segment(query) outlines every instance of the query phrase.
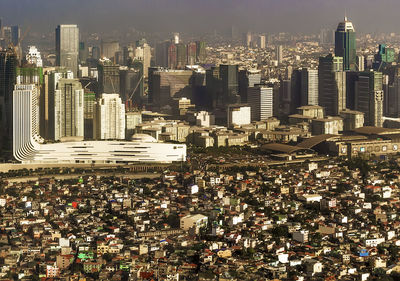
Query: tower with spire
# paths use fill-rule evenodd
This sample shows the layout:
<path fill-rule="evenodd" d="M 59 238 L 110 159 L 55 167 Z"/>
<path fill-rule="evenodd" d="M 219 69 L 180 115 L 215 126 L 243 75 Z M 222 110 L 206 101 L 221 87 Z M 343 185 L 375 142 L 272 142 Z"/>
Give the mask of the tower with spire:
<path fill-rule="evenodd" d="M 350 22 L 345 14 L 344 20 L 338 24 L 337 29 L 335 33 L 335 56 L 343 57 L 343 68 L 346 72 L 346 70 L 356 70 L 356 35 L 354 27 L 351 21 Z"/>

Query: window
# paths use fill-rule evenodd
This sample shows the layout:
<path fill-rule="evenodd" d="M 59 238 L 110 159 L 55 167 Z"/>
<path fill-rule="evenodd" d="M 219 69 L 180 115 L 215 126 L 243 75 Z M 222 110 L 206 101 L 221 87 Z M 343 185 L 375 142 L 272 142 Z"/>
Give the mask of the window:
<path fill-rule="evenodd" d="M 365 152 L 365 147 L 360 147 L 360 152 L 363 152 L 361 153 Z"/>
<path fill-rule="evenodd" d="M 393 145 L 393 150 L 396 151 L 398 150 L 398 145 L 396 144 Z"/>
<path fill-rule="evenodd" d="M 382 151 L 385 152 L 387 151 L 387 146 L 385 145 L 386 146 L 382 146 Z"/>

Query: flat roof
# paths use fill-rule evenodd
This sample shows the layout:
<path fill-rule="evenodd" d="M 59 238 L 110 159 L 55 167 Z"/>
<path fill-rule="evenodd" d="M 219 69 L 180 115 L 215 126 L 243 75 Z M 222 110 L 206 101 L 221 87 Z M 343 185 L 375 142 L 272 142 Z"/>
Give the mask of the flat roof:
<path fill-rule="evenodd" d="M 359 134 L 374 135 L 374 134 L 378 135 L 381 134 L 400 133 L 400 131 L 399 129 L 395 129 L 376 127 L 370 126 L 367 126 L 363 127 L 357 128 L 353 131 Z"/>

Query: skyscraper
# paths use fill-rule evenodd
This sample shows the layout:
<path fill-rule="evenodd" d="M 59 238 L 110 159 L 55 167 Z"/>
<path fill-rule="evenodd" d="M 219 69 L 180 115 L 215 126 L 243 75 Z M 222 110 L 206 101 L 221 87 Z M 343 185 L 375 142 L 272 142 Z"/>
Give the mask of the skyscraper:
<path fill-rule="evenodd" d="M 195 42 L 191 42 L 187 44 L 187 64 L 190 65 L 194 65 L 196 63 L 197 59 L 197 44 Z"/>
<path fill-rule="evenodd" d="M 383 76 L 381 72 L 371 71 L 369 72 L 363 72 L 359 74 L 358 81 L 355 82 L 355 106 L 356 110 L 364 113 L 365 125 L 370 126 L 383 127 L 383 92 L 382 88 Z"/>
<path fill-rule="evenodd" d="M 63 78 L 59 80 L 58 85 L 53 97 L 51 97 L 50 107 L 52 112 L 52 120 L 51 125 L 54 125 L 54 140 L 70 140 L 68 139 L 80 140 L 84 138 L 84 91 L 81 84 L 78 79 L 65 79 Z"/>
<path fill-rule="evenodd" d="M 343 58 L 343 68 L 346 72 L 346 70 L 356 70 L 356 35 L 354 27 L 352 22 L 348 21 L 347 17 L 345 17 L 343 22 L 340 22 L 335 33 L 335 56 Z"/>
<path fill-rule="evenodd" d="M 20 42 L 21 32 L 19 26 L 11 26 L 11 42 L 13 45 L 14 46 L 18 46 Z"/>
<path fill-rule="evenodd" d="M 43 67 L 43 64 L 40 52 L 39 52 L 35 46 L 29 46 L 29 49 L 27 54 L 26 55 L 26 60 L 28 63 L 33 65 L 37 67 Z"/>
<path fill-rule="evenodd" d="M 282 45 L 277 45 L 275 51 L 276 59 L 278 63 L 278 65 L 282 64 L 283 60 L 283 49 Z"/>
<path fill-rule="evenodd" d="M 318 77 L 319 96 L 318 98 L 320 106 L 324 107 L 326 115 L 337 116 L 340 112 L 346 108 L 346 74 L 343 70 L 343 58 L 341 57 L 334 56 L 331 54 L 327 56 L 319 58 Z"/>
<path fill-rule="evenodd" d="M 273 116 L 273 88 L 256 85 L 258 86 L 248 88 L 248 103 L 251 108 L 251 121 L 264 121 Z"/>
<path fill-rule="evenodd" d="M 247 103 L 248 101 L 248 89 L 249 87 L 253 87 L 257 84 L 261 84 L 261 71 L 259 70 L 240 70 L 238 74 L 238 89 L 242 104 L 243 103 Z"/>
<path fill-rule="evenodd" d="M 202 63 L 204 63 L 206 59 L 207 54 L 206 47 L 206 43 L 202 41 L 198 41 L 196 42 L 197 62 Z"/>
<path fill-rule="evenodd" d="M 229 104 L 234 104 L 240 102 L 240 99 L 238 85 L 238 65 L 220 65 L 220 74 L 219 76 L 221 80 L 222 84 L 222 100 L 220 101 L 220 105 L 224 107 Z"/>
<path fill-rule="evenodd" d="M 307 105 L 318 105 L 318 70 L 306 68 L 301 68 L 303 69 L 298 69 L 293 71 L 292 75 L 293 83 L 293 92 L 294 100 L 297 100 L 299 102 L 297 107 Z"/>
<path fill-rule="evenodd" d="M 74 77 L 77 77 L 78 71 L 79 46 L 79 30 L 77 25 L 59 25 L 56 29 L 56 65 L 59 66 L 64 67 L 70 70 L 74 73 Z"/>
<path fill-rule="evenodd" d="M 115 139 L 125 139 L 125 106 L 122 102 L 118 94 L 102 94 L 100 99 L 96 105 L 95 116 L 94 136 L 98 139 L 106 140 Z"/>
<path fill-rule="evenodd" d="M 259 35 L 258 38 L 258 48 L 263 49 L 265 49 L 266 45 L 266 39 L 265 35 Z"/>
<path fill-rule="evenodd" d="M 13 95 L 14 85 L 16 81 L 17 55 L 11 50 L 6 50 L 4 51 L 0 51 L 0 97 L 1 131 L 1 136 L 0 140 L 3 148 L 11 149 L 11 140 L 13 128 Z"/>

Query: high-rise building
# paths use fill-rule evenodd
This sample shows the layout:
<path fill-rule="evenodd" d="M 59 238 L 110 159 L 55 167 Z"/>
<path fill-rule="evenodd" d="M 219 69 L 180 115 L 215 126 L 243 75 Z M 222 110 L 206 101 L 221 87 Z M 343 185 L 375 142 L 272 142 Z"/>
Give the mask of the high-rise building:
<path fill-rule="evenodd" d="M 197 62 L 202 63 L 204 63 L 206 61 L 207 53 L 206 47 L 206 43 L 201 41 L 198 41 L 196 42 Z"/>
<path fill-rule="evenodd" d="M 172 69 L 176 69 L 177 68 L 178 60 L 178 56 L 177 45 L 172 43 L 170 43 L 168 47 L 168 68 Z"/>
<path fill-rule="evenodd" d="M 54 129 L 55 125 L 54 108 L 54 102 L 55 92 L 57 89 L 59 80 L 62 78 L 69 79 L 73 79 L 73 72 L 65 69 L 56 69 L 52 68 L 44 71 L 43 78 L 43 85 L 41 89 L 39 104 L 40 115 L 40 135 L 46 139 L 50 139 L 54 140 Z"/>
<path fill-rule="evenodd" d="M 266 120 L 274 115 L 273 108 L 273 88 L 257 85 L 256 86 L 248 88 L 248 103 L 251 108 L 251 121 L 264 121 Z"/>
<path fill-rule="evenodd" d="M 18 46 L 20 43 L 21 31 L 19 27 L 20 26 L 11 26 L 11 42 L 13 45 L 14 46 Z"/>
<path fill-rule="evenodd" d="M 259 70 L 240 70 L 238 74 L 238 89 L 242 104 L 243 103 L 247 103 L 248 101 L 248 89 L 249 87 L 253 87 L 257 84 L 261 84 L 261 71 Z"/>
<path fill-rule="evenodd" d="M 343 22 L 340 22 L 335 33 L 335 56 L 343 58 L 343 68 L 346 72 L 346 70 L 356 70 L 356 35 L 354 27 L 352 22 L 348 21 L 347 17 L 345 17 Z"/>
<path fill-rule="evenodd" d="M 320 44 L 324 45 L 327 44 L 333 44 L 334 40 L 334 30 L 330 29 L 321 29 L 320 34 Z"/>
<path fill-rule="evenodd" d="M 267 48 L 266 47 L 266 36 L 264 35 L 259 35 L 258 38 L 258 43 L 257 41 L 258 48 L 263 49 Z"/>
<path fill-rule="evenodd" d="M 197 59 L 197 44 L 195 42 L 191 42 L 187 44 L 187 64 L 190 65 L 194 65 L 196 63 Z"/>
<path fill-rule="evenodd" d="M 109 41 L 105 40 L 101 42 L 101 56 L 102 58 L 106 58 L 116 63 L 116 55 L 120 50 L 120 46 L 118 41 Z"/>
<path fill-rule="evenodd" d="M 11 138 L 13 130 L 13 95 L 14 85 L 16 81 L 16 71 L 18 64 L 17 55 L 11 50 L 7 50 L 3 51 L 0 51 L 0 99 L 1 129 L 0 141 L 2 145 L 6 150 L 10 150 L 12 142 Z"/>
<path fill-rule="evenodd" d="M 373 65 L 373 68 L 379 71 L 385 67 L 385 66 L 394 62 L 395 62 L 396 58 L 395 57 L 395 52 L 394 48 L 390 48 L 388 47 L 384 44 L 380 44 L 379 46 L 378 53 L 374 56 L 375 61 Z"/>
<path fill-rule="evenodd" d="M 87 141 L 88 138 L 89 140 L 94 139 L 93 130 L 94 124 L 94 120 L 96 100 L 96 94 L 93 92 L 85 92 L 84 95 L 84 137 Z"/>
<path fill-rule="evenodd" d="M 155 62 L 156 66 L 161 67 L 168 67 L 168 57 L 169 51 L 170 41 L 164 41 L 164 42 L 157 43 L 155 53 L 156 51 L 155 58 Z"/>
<path fill-rule="evenodd" d="M 301 69 L 301 105 L 318 105 L 318 70 L 314 69 L 305 68 Z"/>
<path fill-rule="evenodd" d="M 370 126 L 383 127 L 383 99 L 382 80 L 383 76 L 381 72 L 371 71 L 369 72 L 363 72 L 359 74 L 358 81 L 355 82 L 355 109 L 365 114 L 364 115 L 365 125 Z"/>
<path fill-rule="evenodd" d="M 85 64 L 86 64 L 86 62 L 89 57 L 89 49 L 85 43 L 86 42 L 79 42 L 79 59 L 80 63 Z"/>
<path fill-rule="evenodd" d="M 245 39 L 244 42 L 246 47 L 251 47 L 252 41 L 252 34 L 251 32 L 247 32 L 245 35 Z"/>
<path fill-rule="evenodd" d="M 26 59 L 27 63 L 33 65 L 37 67 L 42 67 L 43 65 L 43 64 L 40 52 L 39 52 L 35 46 L 29 46 L 29 49 L 27 54 L 26 55 Z"/>
<path fill-rule="evenodd" d="M 135 55 L 134 60 L 136 60 L 142 62 L 143 68 L 143 72 L 144 78 L 148 78 L 148 70 L 150 66 L 151 62 L 151 48 L 145 41 L 141 40 L 137 41 L 137 45 L 135 51 Z"/>
<path fill-rule="evenodd" d="M 74 77 L 77 77 L 78 73 L 79 44 L 79 29 L 77 25 L 59 25 L 56 29 L 56 65 L 66 68 L 70 70 L 74 73 Z"/>
<path fill-rule="evenodd" d="M 334 56 L 331 54 L 327 56 L 319 58 L 318 77 L 318 88 L 319 86 L 318 104 L 324 108 L 327 115 L 338 116 L 340 112 L 346 108 L 346 72 L 343 71 L 343 58 L 341 57 Z"/>
<path fill-rule="evenodd" d="M 126 111 L 125 115 L 126 119 L 125 121 L 126 133 L 125 135 L 126 139 L 131 139 L 132 135 L 134 135 L 136 127 L 141 123 L 142 123 L 142 113 L 139 111 Z"/>
<path fill-rule="evenodd" d="M 177 33 L 173 33 L 173 43 L 175 44 L 179 44 L 180 42 L 180 34 L 176 32 Z"/>
<path fill-rule="evenodd" d="M 149 72 L 149 103 L 152 103 L 155 108 L 160 108 L 172 104 L 173 99 L 183 97 L 191 98 L 192 92 L 191 80 L 194 73 L 190 70 L 169 70 L 163 69 L 151 68 Z"/>
<path fill-rule="evenodd" d="M 103 93 L 119 93 L 120 91 L 120 80 L 119 65 L 117 65 L 113 63 L 108 59 L 100 59 L 99 63 L 97 68 L 98 70 L 99 92 L 98 93 L 99 95 Z"/>
<path fill-rule="evenodd" d="M 361 72 L 365 70 L 365 57 L 362 55 L 358 55 L 356 61 L 357 63 L 356 70 Z"/>
<path fill-rule="evenodd" d="M 49 106 L 51 114 L 49 122 L 51 126 L 55 126 L 52 128 L 54 131 L 54 140 L 82 140 L 84 137 L 84 91 L 81 84 L 78 79 L 67 79 L 61 78 L 58 82 L 57 89 L 54 93 L 54 96 L 50 96 Z"/>
<path fill-rule="evenodd" d="M 136 104 L 141 103 L 144 96 L 144 81 L 142 71 L 141 69 L 132 68 L 124 67 L 120 67 L 120 92 L 122 101 L 125 102 L 130 99 Z"/>
<path fill-rule="evenodd" d="M 177 68 L 180 69 L 184 69 L 186 65 L 187 61 L 187 49 L 185 44 L 181 43 L 180 43 L 176 45 L 177 51 Z"/>
<path fill-rule="evenodd" d="M 278 65 L 282 64 L 283 60 L 283 49 L 282 45 L 277 45 L 275 50 L 276 60 L 278 63 Z"/>
<path fill-rule="evenodd" d="M 120 140 L 125 139 L 125 106 L 122 101 L 118 94 L 102 94 L 100 99 L 96 105 L 95 113 L 95 117 L 94 134 L 96 137 L 96 139 L 107 140 L 112 140 L 116 139 Z"/>
<path fill-rule="evenodd" d="M 222 100 L 220 101 L 220 105 L 226 108 L 226 105 L 231 104 L 235 104 L 240 102 L 239 90 L 238 83 L 238 65 L 220 65 L 219 69 L 220 73 L 219 76 L 221 80 L 222 86 Z"/>

